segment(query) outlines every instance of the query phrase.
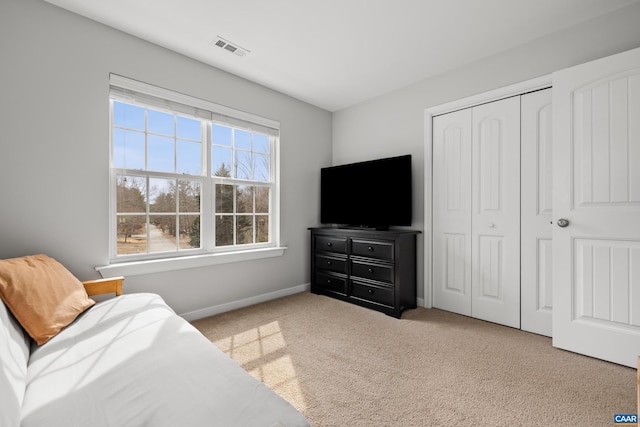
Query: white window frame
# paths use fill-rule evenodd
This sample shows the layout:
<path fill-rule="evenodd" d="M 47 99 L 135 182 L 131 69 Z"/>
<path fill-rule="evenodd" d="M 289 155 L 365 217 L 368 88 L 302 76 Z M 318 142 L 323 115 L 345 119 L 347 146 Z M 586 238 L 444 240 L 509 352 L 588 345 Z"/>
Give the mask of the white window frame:
<path fill-rule="evenodd" d="M 259 116 L 114 74 L 110 74 L 110 116 L 112 112 L 114 99 L 152 109 L 200 118 L 206 121 L 206 127 L 203 131 L 203 173 L 195 178 L 201 181 L 201 248 L 139 255 L 117 255 L 116 230 L 117 225 L 115 184 L 117 175 L 126 174 L 143 176 L 193 179 L 195 176 L 115 168 L 113 160 L 113 118 L 110 117 L 110 172 L 109 241 L 110 261 L 108 265 L 95 267 L 102 276 L 145 274 L 233 262 L 281 256 L 287 248 L 280 245 L 280 227 L 279 122 Z M 214 186 L 219 183 L 238 185 L 264 185 L 270 187 L 269 212 L 269 242 L 214 247 L 215 225 Z M 262 183 L 234 178 L 213 177 L 211 156 L 212 144 L 211 130 L 213 123 L 268 134 L 270 141 L 270 183 Z M 126 98 L 131 94 L 131 99 Z"/>

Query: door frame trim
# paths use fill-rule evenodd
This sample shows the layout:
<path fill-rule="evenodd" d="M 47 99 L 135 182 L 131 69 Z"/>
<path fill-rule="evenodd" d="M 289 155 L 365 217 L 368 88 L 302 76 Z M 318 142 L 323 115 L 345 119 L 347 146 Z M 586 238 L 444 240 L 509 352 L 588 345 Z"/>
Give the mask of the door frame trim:
<path fill-rule="evenodd" d="M 432 231 L 433 223 L 432 200 L 433 192 L 432 188 L 433 178 L 433 157 L 432 150 L 433 146 L 432 123 L 433 117 L 514 96 L 519 96 L 529 92 L 550 88 L 552 84 L 552 75 L 548 74 L 543 76 L 528 80 L 464 98 L 424 109 L 424 134 L 425 138 L 424 165 L 424 245 L 424 308 L 431 308 L 433 303 L 432 291 L 433 287 L 432 251 L 433 245 L 433 235 Z"/>

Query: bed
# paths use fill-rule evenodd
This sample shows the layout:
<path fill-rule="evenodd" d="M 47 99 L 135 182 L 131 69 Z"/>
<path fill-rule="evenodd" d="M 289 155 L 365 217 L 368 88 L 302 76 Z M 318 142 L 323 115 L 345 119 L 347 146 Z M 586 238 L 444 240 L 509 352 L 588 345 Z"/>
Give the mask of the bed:
<path fill-rule="evenodd" d="M 40 345 L 28 334 L 8 307 L 2 273 L 3 267 L 0 260 L 0 292 L 5 303 L 0 304 L 0 425 L 29 427 L 54 426 L 309 426 L 304 416 L 282 398 L 250 375 L 171 309 L 159 295 L 147 293 L 122 295 L 122 278 L 85 282 L 86 299 L 95 293 L 112 292 L 118 296 L 96 303 L 81 311 L 72 321 Z"/>

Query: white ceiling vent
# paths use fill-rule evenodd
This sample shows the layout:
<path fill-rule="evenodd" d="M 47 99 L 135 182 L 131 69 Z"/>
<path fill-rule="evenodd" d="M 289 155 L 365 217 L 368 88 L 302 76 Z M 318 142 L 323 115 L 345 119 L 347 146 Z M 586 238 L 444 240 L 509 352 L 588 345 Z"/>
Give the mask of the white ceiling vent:
<path fill-rule="evenodd" d="M 239 46 L 226 40 L 219 36 L 217 36 L 214 41 L 214 45 L 230 52 L 238 56 L 243 57 L 250 53 L 250 51 Z"/>

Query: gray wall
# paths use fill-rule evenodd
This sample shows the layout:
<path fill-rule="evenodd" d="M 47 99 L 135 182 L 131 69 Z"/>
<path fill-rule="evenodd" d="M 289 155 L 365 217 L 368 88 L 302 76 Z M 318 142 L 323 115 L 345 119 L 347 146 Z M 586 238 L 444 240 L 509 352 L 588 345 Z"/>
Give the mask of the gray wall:
<path fill-rule="evenodd" d="M 273 119 L 281 122 L 281 221 L 282 243 L 289 248 L 282 257 L 127 278 L 125 286 L 127 292 L 159 292 L 179 314 L 302 285 L 309 282 L 308 237 L 307 227 L 317 225 L 319 208 L 319 168 L 331 164 L 331 113 L 294 99 L 63 10 L 39 0 L 2 0 L 0 7 L 0 194 L 0 259 L 44 252 L 62 262 L 82 281 L 99 277 L 92 267 L 108 264 L 108 178 L 109 140 L 108 79 L 111 72 Z"/>
<path fill-rule="evenodd" d="M 426 108 L 548 74 L 554 71 L 640 46 L 640 4 L 635 4 L 610 14 L 465 66 L 424 80 L 404 88 L 334 113 L 333 118 L 333 163 L 338 164 L 408 153 L 413 155 L 414 228 L 424 231 L 429 225 L 424 223 L 424 114 Z M 424 271 L 423 236 L 419 240 L 419 271 L 418 296 L 424 298 L 423 285 L 424 275 L 430 273 Z"/>

